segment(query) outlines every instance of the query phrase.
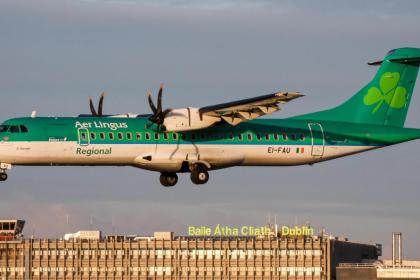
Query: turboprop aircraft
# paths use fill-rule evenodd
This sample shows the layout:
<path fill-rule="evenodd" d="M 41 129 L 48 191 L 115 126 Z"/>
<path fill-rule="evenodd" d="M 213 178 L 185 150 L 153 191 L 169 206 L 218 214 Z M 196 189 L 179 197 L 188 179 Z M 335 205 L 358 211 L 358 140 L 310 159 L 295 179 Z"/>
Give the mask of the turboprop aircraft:
<path fill-rule="evenodd" d="M 303 95 L 297 92 L 278 92 L 253 98 L 199 108 L 162 109 L 162 84 L 159 91 L 156 106 L 148 91 L 148 100 L 153 113 L 149 115 L 126 114 L 114 115 L 104 115 L 102 111 L 104 94 L 100 98 L 97 111 L 90 98 L 91 114 L 74 117 L 41 117 L 35 116 L 9 119 L 0 126 L 0 180 L 7 180 L 6 171 L 15 165 L 97 165 L 130 166 L 160 172 L 160 183 L 165 186 L 174 186 L 178 180 L 177 173 L 189 173 L 194 184 L 205 184 L 209 178 L 208 171 L 235 166 L 283 166 L 312 164 L 420 138 L 420 129 L 403 128 L 420 64 L 420 49 L 410 48 L 401 48 L 389 51 L 383 60 L 368 64 L 379 66 L 376 76 L 350 99 L 337 107 L 323 111 L 282 119 L 256 119 L 262 116 L 278 111 L 280 106 Z"/>

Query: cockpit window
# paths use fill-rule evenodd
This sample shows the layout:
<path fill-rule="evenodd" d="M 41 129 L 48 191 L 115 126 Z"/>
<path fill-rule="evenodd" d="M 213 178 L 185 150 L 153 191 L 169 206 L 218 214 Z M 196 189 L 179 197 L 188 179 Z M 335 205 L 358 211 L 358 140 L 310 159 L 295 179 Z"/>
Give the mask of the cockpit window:
<path fill-rule="evenodd" d="M 392 54 L 396 52 L 396 49 L 393 49 L 391 50 L 386 54 L 387 56 Z"/>
<path fill-rule="evenodd" d="M 10 126 L 8 125 L 0 125 L 0 133 L 3 132 L 9 131 L 8 130 Z"/>
<path fill-rule="evenodd" d="M 12 125 L 10 129 L 10 132 L 15 133 L 19 133 L 20 132 L 19 128 L 20 127 L 16 125 Z"/>
<path fill-rule="evenodd" d="M 20 125 L 20 131 L 23 133 L 27 133 L 28 132 L 28 128 L 26 126 L 22 125 Z"/>

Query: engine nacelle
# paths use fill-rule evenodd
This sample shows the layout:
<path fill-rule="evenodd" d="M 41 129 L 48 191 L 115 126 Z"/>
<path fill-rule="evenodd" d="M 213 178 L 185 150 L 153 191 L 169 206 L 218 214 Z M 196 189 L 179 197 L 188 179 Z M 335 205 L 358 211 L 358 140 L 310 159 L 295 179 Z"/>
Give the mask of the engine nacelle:
<path fill-rule="evenodd" d="M 189 108 L 174 109 L 166 115 L 165 119 L 163 124 L 168 131 L 176 131 L 195 130 L 207 128 L 211 126 L 220 121 L 220 117 L 215 117 L 204 115 L 200 116 L 199 109 L 195 108 L 187 107 Z"/>

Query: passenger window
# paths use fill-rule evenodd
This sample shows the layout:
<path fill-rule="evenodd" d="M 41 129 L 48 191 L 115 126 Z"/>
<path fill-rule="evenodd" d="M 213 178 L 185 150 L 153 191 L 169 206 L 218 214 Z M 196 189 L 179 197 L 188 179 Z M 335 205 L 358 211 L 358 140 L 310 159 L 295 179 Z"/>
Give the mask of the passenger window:
<path fill-rule="evenodd" d="M 253 138 L 251 133 L 248 133 L 247 137 L 250 142 Z"/>
<path fill-rule="evenodd" d="M 243 139 L 243 135 L 241 134 L 238 135 L 238 140 L 242 141 Z"/>
<path fill-rule="evenodd" d="M 126 138 L 129 140 L 132 140 L 132 133 L 131 132 L 127 132 L 126 134 Z"/>
<path fill-rule="evenodd" d="M 274 135 L 274 140 L 278 141 L 279 140 L 279 136 L 276 132 Z"/>
<path fill-rule="evenodd" d="M 20 131 L 18 126 L 16 125 L 12 125 L 10 129 L 10 132 L 15 133 L 19 133 Z"/>
<path fill-rule="evenodd" d="M 105 138 L 105 133 L 104 132 L 100 132 L 99 136 L 101 140 L 104 140 Z"/>
<path fill-rule="evenodd" d="M 296 139 L 296 134 L 292 134 L 291 137 L 291 139 L 295 141 L 297 138 Z"/>
<path fill-rule="evenodd" d="M 86 140 L 87 136 L 86 138 L 86 133 L 84 132 L 82 132 L 80 136 L 82 140 Z"/>
<path fill-rule="evenodd" d="M 118 132 L 117 136 L 118 134 L 118 139 L 121 140 L 123 139 L 123 134 L 121 132 Z"/>
<path fill-rule="evenodd" d="M 166 132 L 165 131 L 163 135 L 165 140 L 168 140 L 169 136 L 168 138 L 168 133 Z"/>
<path fill-rule="evenodd" d="M 155 132 L 157 133 L 154 133 L 154 138 L 155 140 L 159 140 L 159 133 Z"/>
<path fill-rule="evenodd" d="M 191 140 L 195 140 L 196 138 L 196 137 L 195 133 L 192 133 L 191 136 Z"/>
<path fill-rule="evenodd" d="M 27 133 L 28 131 L 27 127 L 23 125 L 20 125 L 20 129 L 22 133 Z"/>
<path fill-rule="evenodd" d="M 201 133 L 200 136 L 201 139 L 205 139 L 206 137 L 204 136 L 207 136 L 203 133 Z"/>
<path fill-rule="evenodd" d="M 257 134 L 257 140 L 261 140 L 261 135 L 259 134 Z"/>
<path fill-rule="evenodd" d="M 287 141 L 288 139 L 288 137 L 286 133 L 284 133 L 282 134 L 283 140 Z"/>
<path fill-rule="evenodd" d="M 141 140 L 141 134 L 142 133 L 138 132 L 136 134 L 136 140 Z"/>
<path fill-rule="evenodd" d="M 112 132 L 111 131 L 108 135 L 110 140 L 114 140 L 114 133 Z"/>
<path fill-rule="evenodd" d="M 146 140 L 150 140 L 150 133 L 148 132 L 145 134 Z"/>
<path fill-rule="evenodd" d="M 90 136 L 92 140 L 95 140 L 96 138 L 96 133 L 92 132 L 91 132 Z"/>
<path fill-rule="evenodd" d="M 185 133 L 180 133 L 182 140 L 185 140 L 186 138 L 186 137 Z"/>
<path fill-rule="evenodd" d="M 176 133 L 174 133 L 172 134 L 173 140 L 177 140 L 178 138 L 178 134 Z"/>
<path fill-rule="evenodd" d="M 305 134 L 301 134 L 300 136 L 300 140 L 303 141 L 305 140 Z"/>
<path fill-rule="evenodd" d="M 230 134 L 229 136 L 230 140 L 234 140 L 234 138 L 233 134 Z"/>
<path fill-rule="evenodd" d="M 268 134 L 266 134 L 265 138 L 267 139 L 265 140 L 270 140 L 270 135 Z"/>

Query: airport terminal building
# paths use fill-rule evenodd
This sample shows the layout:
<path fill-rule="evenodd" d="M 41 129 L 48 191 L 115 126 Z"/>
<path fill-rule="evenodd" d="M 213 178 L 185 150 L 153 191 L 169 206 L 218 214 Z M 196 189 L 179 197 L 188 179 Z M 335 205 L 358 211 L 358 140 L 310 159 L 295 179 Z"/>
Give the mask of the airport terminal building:
<path fill-rule="evenodd" d="M 335 270 L 339 263 L 375 262 L 381 253 L 378 245 L 355 243 L 326 235 L 298 236 L 283 236 L 276 234 L 257 236 L 176 236 L 171 232 L 157 232 L 152 236 L 113 236 L 101 237 L 99 231 L 84 231 L 58 239 L 31 239 L 19 238 L 18 221 L 9 220 L 7 228 L 11 231 L 15 230 L 14 234 L 0 240 L 0 280 L 19 279 L 140 279 L 148 280 L 155 279 L 289 279 L 336 279 Z"/>

